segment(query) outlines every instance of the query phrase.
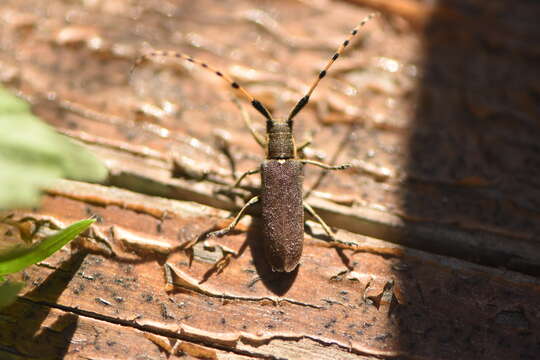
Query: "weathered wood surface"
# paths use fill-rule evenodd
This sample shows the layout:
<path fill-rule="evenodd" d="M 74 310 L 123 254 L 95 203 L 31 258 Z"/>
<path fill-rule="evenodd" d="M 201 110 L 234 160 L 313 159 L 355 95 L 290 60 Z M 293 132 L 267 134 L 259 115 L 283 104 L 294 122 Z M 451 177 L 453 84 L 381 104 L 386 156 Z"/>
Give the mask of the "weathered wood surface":
<path fill-rule="evenodd" d="M 295 342 L 302 341 L 308 354 L 323 345 L 333 345 L 327 350 L 321 351 L 320 358 L 346 358 L 350 353 L 366 357 L 412 355 L 421 358 L 465 358 L 480 353 L 487 358 L 533 357 L 537 348 L 540 282 L 532 278 L 502 270 L 495 270 L 410 249 L 378 240 L 340 231 L 339 239 L 358 244 L 348 249 L 329 248 L 320 229 L 312 224 L 312 236 L 307 237 L 302 264 L 296 273 L 281 275 L 272 273 L 262 255 L 260 229 L 253 221 L 245 233 L 195 246 L 192 260 L 182 247 L 219 222 L 224 213 L 199 205 L 145 196 L 119 189 L 65 181 L 50 191 L 40 212 L 18 213 L 16 218 L 50 220 L 57 226 L 91 214 L 98 216 L 99 222 L 84 241 L 93 243 L 94 254 L 86 255 L 65 251 L 24 273 L 30 285 L 22 303 L 26 307 L 33 304 L 61 309 L 75 324 L 78 318 L 108 322 L 148 333 L 257 357 L 266 356 L 301 358 Z M 29 335 L 14 328 L 1 339 L 25 355 L 39 355 L 25 342 Z M 107 355 L 107 348 L 95 349 L 94 342 L 86 336 L 80 343 L 70 338 L 71 345 L 64 343 L 66 353 L 76 355 L 80 351 Z M 228 253 L 234 255 L 222 273 L 213 273 L 211 264 Z M 172 266 L 177 287 L 166 292 L 164 266 Z M 15 324 L 17 317 L 26 313 L 16 305 L 2 312 L 9 323 Z M 109 342 L 108 333 L 97 330 L 95 336 L 101 342 Z M 48 321 L 41 325 L 48 329 Z"/>
<path fill-rule="evenodd" d="M 236 358 L 339 358 L 407 357 L 433 359 L 478 358 L 536 358 L 539 344 L 540 262 L 537 171 L 538 107 L 538 29 L 534 27 L 539 9 L 534 3 L 491 2 L 478 9 L 442 2 L 439 9 L 401 0 L 387 5 L 377 1 L 317 2 L 151 2 L 136 5 L 123 1 L 73 3 L 39 0 L 21 2 L 8 0 L 0 4 L 0 79 L 34 103 L 34 111 L 60 131 L 91 147 L 112 171 L 106 187 L 65 181 L 47 191 L 42 210 L 16 214 L 53 228 L 94 214 L 100 220 L 72 252 L 67 250 L 26 272 L 28 287 L 18 303 L 0 313 L 0 358 L 165 358 L 176 339 L 178 351 L 193 357 Z M 279 114 L 285 114 L 357 20 L 374 10 L 351 4 L 365 4 L 386 12 L 367 26 L 357 44 L 337 63 L 297 121 L 297 138 L 314 129 L 314 145 L 305 155 L 339 163 L 352 160 L 354 167 L 342 174 L 330 173 L 317 183 L 318 169 L 306 168 L 307 188 L 317 185 L 309 200 L 341 237 L 357 244 L 338 250 L 327 246 L 319 227 L 309 222 L 305 253 L 299 271 L 287 277 L 270 273 L 260 250 L 260 226 L 247 217 L 236 234 L 196 246 L 192 254 L 182 247 L 213 228 L 223 226 L 229 210 L 235 210 L 250 193 L 245 188 L 233 199 L 222 191 L 232 180 L 231 162 L 220 148 L 229 148 L 238 173 L 256 167 L 264 155 L 244 127 L 226 86 L 213 76 L 183 63 L 148 64 L 136 70 L 130 84 L 127 76 L 136 56 L 150 49 L 173 49 L 190 53 L 228 71 Z M 176 269 L 174 290 L 165 287 L 164 264 Z M 259 180 L 255 176 L 246 182 L 256 189 Z M 216 265 L 228 264 L 221 273 L 212 271 Z"/>

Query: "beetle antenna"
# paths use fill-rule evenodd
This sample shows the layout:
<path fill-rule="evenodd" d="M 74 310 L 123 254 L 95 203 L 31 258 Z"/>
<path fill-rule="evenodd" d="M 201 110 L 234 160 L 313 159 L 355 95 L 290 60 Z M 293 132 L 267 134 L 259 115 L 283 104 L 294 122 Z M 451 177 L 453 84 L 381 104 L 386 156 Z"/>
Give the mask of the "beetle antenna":
<path fill-rule="evenodd" d="M 338 58 L 343 52 L 353 38 L 357 35 L 360 28 L 362 27 L 374 17 L 379 13 L 372 13 L 363 19 L 351 32 L 349 36 L 338 48 L 336 52 L 328 62 L 324 68 L 320 72 L 317 77 L 312 84 L 305 96 L 301 98 L 291 111 L 287 119 L 287 121 L 292 128 L 292 119 L 302 110 L 309 101 L 311 95 L 315 89 L 318 85 L 321 79 L 325 77 L 328 70 L 331 66 Z"/>
<path fill-rule="evenodd" d="M 255 109 L 266 118 L 268 122 L 273 122 L 273 119 L 270 113 L 263 104 L 252 96 L 245 88 L 241 86 L 228 75 L 218 70 L 204 62 L 185 54 L 173 51 L 153 51 L 138 58 L 133 65 L 130 71 L 130 78 L 134 69 L 146 61 L 158 57 L 164 57 L 182 59 L 192 63 L 194 63 L 214 73 L 225 81 L 244 98 L 248 100 Z"/>

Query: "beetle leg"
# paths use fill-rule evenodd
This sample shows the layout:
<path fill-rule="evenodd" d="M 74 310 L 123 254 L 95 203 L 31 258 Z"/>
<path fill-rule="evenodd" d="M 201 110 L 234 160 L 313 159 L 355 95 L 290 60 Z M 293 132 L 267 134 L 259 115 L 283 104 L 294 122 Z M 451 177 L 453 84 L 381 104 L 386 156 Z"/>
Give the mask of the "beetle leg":
<path fill-rule="evenodd" d="M 249 175 L 252 175 L 260 172 L 260 168 L 258 168 L 256 169 L 250 170 L 245 172 L 240 176 L 232 187 L 233 188 L 239 187 L 240 184 L 243 179 Z"/>
<path fill-rule="evenodd" d="M 329 237 L 331 242 L 334 242 L 342 244 L 349 246 L 352 246 L 357 245 L 356 244 L 339 240 L 336 238 L 334 233 L 330 228 L 325 222 L 315 211 L 308 203 L 304 201 L 303 206 L 306 210 L 323 228 Z"/>
<path fill-rule="evenodd" d="M 223 190 L 222 191 L 233 196 L 236 195 L 233 190 L 236 188 L 238 188 L 242 180 L 248 176 L 249 175 L 255 174 L 260 172 L 260 167 L 256 169 L 250 170 L 245 172 L 237 179 L 233 185 L 231 185 L 227 186 L 227 189 Z"/>
<path fill-rule="evenodd" d="M 301 142 L 303 143 L 299 145 L 296 150 L 299 152 L 300 152 L 312 144 L 312 139 L 311 137 Z"/>
<path fill-rule="evenodd" d="M 324 221 L 315 211 L 308 203 L 304 201 L 303 206 L 310 215 L 321 225 L 332 241 L 338 241 L 336 240 L 334 234 L 330 228 Z"/>
<path fill-rule="evenodd" d="M 305 159 L 298 160 L 305 164 L 309 164 L 317 166 L 327 170 L 343 170 L 351 167 L 351 164 L 345 164 L 334 166 L 322 163 L 317 161 Z"/>
<path fill-rule="evenodd" d="M 259 200 L 259 196 L 254 196 L 256 197 L 251 198 L 242 208 L 235 217 L 229 225 L 225 228 L 217 231 L 211 232 L 206 235 L 207 239 L 209 237 L 220 237 L 232 231 L 238 223 L 244 214 L 248 207 L 258 202 Z"/>

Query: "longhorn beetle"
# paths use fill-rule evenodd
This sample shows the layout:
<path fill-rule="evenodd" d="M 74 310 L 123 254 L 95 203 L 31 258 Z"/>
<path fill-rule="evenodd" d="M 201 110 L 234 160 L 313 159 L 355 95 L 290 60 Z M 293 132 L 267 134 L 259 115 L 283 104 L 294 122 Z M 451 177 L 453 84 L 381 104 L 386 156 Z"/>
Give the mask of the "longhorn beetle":
<path fill-rule="evenodd" d="M 327 224 L 319 217 L 312 207 L 303 200 L 302 192 L 304 164 L 311 164 L 327 170 L 340 170 L 348 168 L 349 164 L 334 166 L 311 160 L 297 158 L 297 150 L 308 144 L 296 147 L 292 132 L 294 118 L 308 103 L 311 95 L 319 83 L 326 75 L 328 70 L 348 46 L 359 30 L 363 26 L 377 14 L 370 14 L 357 25 L 320 72 L 305 95 L 299 100 L 285 120 L 275 120 L 265 106 L 228 75 L 199 60 L 187 55 L 172 51 L 153 51 L 138 58 L 134 64 L 132 70 L 147 59 L 158 57 L 171 57 L 185 60 L 213 72 L 225 81 L 252 105 L 266 120 L 266 139 L 253 128 L 247 112 L 242 109 L 244 120 L 254 138 L 266 151 L 266 158 L 258 168 L 242 174 L 233 186 L 237 187 L 246 176 L 261 173 L 261 191 L 259 196 L 255 196 L 246 203 L 227 227 L 207 234 L 207 236 L 222 236 L 233 230 L 249 206 L 261 201 L 264 236 L 264 245 L 267 259 L 273 271 L 290 272 L 297 267 L 302 253 L 304 228 L 304 209 L 319 222 L 332 241 L 339 242 L 334 236 Z"/>

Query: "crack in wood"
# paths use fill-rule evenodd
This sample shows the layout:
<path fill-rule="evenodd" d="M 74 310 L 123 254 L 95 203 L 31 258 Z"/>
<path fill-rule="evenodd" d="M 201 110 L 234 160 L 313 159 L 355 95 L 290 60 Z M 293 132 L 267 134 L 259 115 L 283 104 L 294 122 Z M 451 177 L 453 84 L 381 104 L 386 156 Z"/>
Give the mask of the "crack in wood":
<path fill-rule="evenodd" d="M 32 304 L 44 306 L 61 310 L 65 312 L 92 319 L 107 322 L 132 328 L 145 332 L 149 332 L 157 335 L 192 342 L 196 344 L 234 353 L 241 355 L 254 356 L 260 358 L 266 358 L 270 359 L 274 358 L 264 354 L 260 354 L 256 352 L 251 352 L 226 346 L 223 342 L 216 341 L 212 342 L 212 339 L 208 338 L 194 336 L 188 332 L 181 332 L 175 331 L 165 324 L 159 327 L 154 324 L 146 324 L 143 322 L 137 322 L 137 320 L 124 320 L 104 315 L 94 312 L 84 310 L 63 305 L 51 303 L 44 301 L 36 301 L 23 297 L 19 297 L 19 300 Z"/>
<path fill-rule="evenodd" d="M 199 281 L 195 279 L 188 274 L 179 269 L 172 264 L 169 263 L 165 263 L 164 267 L 177 276 L 178 282 L 173 280 L 172 284 L 168 284 L 188 289 L 200 294 L 216 298 L 231 300 L 237 300 L 255 302 L 261 302 L 268 301 L 278 306 L 281 303 L 289 303 L 295 305 L 317 309 L 324 309 L 324 307 L 318 305 L 297 301 L 289 298 L 279 297 L 278 296 L 272 297 L 268 296 L 264 297 L 254 297 L 231 295 L 224 293 L 219 293 L 208 290 L 210 289 L 205 289 L 200 285 Z M 174 287 L 169 286 L 166 291 L 172 291 Z"/>
<path fill-rule="evenodd" d="M 321 345 L 328 346 L 334 345 L 345 351 L 360 355 L 390 358 L 402 356 L 402 352 L 376 350 L 366 347 L 355 346 L 330 339 L 303 334 L 272 334 L 254 335 L 246 332 L 230 333 L 211 332 L 184 324 L 168 324 L 150 320 L 124 320 L 89 311 L 44 301 L 36 301 L 20 296 L 20 301 L 57 309 L 80 316 L 124 326 L 155 335 L 191 342 L 198 345 L 243 355 L 266 359 L 276 359 L 273 356 L 254 351 L 254 347 L 269 344 L 274 340 L 299 341 L 303 339 L 308 339 Z M 249 350 L 237 348 L 240 343 L 251 346 Z"/>

